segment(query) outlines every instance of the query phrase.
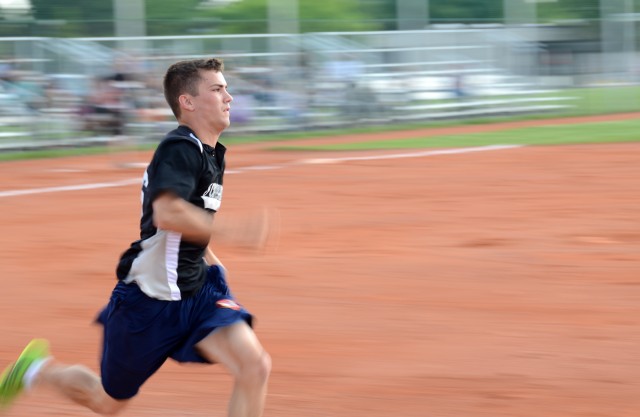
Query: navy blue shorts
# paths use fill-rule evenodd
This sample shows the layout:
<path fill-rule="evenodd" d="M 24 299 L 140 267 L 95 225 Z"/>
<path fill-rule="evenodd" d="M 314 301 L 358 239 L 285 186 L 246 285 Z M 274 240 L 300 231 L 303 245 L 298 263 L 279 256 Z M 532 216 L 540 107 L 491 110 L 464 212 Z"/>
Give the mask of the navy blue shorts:
<path fill-rule="evenodd" d="M 153 299 L 144 294 L 136 284 L 125 284 L 119 281 L 112 293 L 109 303 L 101 312 L 96 320 L 104 326 L 104 335 L 101 368 L 102 383 L 105 390 L 111 397 L 122 400 L 131 398 L 136 395 L 144 382 L 161 367 L 169 357 L 179 362 L 191 362 L 210 363 L 195 350 L 195 345 L 217 328 L 227 326 L 241 320 L 251 325 L 252 315 L 236 302 L 227 285 L 222 270 L 217 266 L 210 266 L 207 272 L 207 280 L 198 293 L 193 297 L 178 301 L 168 301 Z"/>

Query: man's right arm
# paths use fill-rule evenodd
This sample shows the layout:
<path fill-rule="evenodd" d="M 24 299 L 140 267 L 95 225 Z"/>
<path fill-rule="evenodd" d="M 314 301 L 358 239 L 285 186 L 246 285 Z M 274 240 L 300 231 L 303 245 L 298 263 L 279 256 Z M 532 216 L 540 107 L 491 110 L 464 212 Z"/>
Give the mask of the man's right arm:
<path fill-rule="evenodd" d="M 160 229 L 176 232 L 181 234 L 183 239 L 192 243 L 205 246 L 209 243 L 211 236 L 213 224 L 213 214 L 184 200 L 171 192 L 163 192 L 154 199 L 153 204 L 153 221 L 155 226 Z"/>

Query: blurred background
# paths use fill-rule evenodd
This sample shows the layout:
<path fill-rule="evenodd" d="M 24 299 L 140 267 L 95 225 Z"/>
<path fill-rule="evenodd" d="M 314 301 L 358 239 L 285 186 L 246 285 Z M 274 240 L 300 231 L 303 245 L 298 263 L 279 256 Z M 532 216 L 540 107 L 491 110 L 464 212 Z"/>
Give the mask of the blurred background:
<path fill-rule="evenodd" d="M 37 147 L 84 146 L 133 139 L 137 142 L 157 141 L 175 121 L 162 97 L 162 76 L 168 65 L 179 59 L 216 56 L 225 59 L 227 80 L 234 98 L 230 136 L 275 132 L 432 123 L 455 119 L 457 123 L 495 117 L 551 117 L 640 111 L 640 0 L 179 0 L 84 0 L 80 8 L 76 0 L 0 0 L 0 151 L 24 150 Z"/>

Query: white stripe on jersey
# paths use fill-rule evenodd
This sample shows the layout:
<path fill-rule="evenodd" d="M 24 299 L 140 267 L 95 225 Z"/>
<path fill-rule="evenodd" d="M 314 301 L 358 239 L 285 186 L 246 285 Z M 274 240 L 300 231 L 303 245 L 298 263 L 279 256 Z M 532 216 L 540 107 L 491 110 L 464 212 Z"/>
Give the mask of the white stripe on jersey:
<path fill-rule="evenodd" d="M 171 300 L 181 300 L 181 293 L 177 284 L 178 278 L 178 257 L 181 239 L 181 234 L 176 232 L 167 232 L 167 239 L 165 251 L 165 257 L 167 273 L 167 280 L 171 294 Z"/>
<path fill-rule="evenodd" d="M 190 137 L 196 140 L 198 145 L 200 149 L 200 152 L 203 153 L 204 151 L 202 143 L 193 133 L 190 133 Z"/>
<path fill-rule="evenodd" d="M 124 281 L 126 283 L 136 282 L 142 291 L 150 297 L 161 300 L 174 301 L 181 299 L 181 295 L 177 282 L 178 255 L 181 238 L 181 234 L 158 229 L 156 234 L 146 239 L 141 242 L 141 250 L 133 262 L 128 275 Z"/>

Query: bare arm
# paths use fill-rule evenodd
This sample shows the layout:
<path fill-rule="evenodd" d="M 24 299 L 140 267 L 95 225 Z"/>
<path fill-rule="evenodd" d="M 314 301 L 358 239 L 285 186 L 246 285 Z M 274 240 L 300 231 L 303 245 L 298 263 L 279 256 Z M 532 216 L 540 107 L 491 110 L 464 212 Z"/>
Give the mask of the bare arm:
<path fill-rule="evenodd" d="M 271 232 L 271 228 L 278 225 L 273 223 L 278 220 L 273 214 L 264 209 L 234 216 L 221 217 L 214 222 L 214 214 L 198 207 L 169 192 L 165 192 L 159 195 L 152 204 L 154 212 L 153 219 L 154 225 L 160 229 L 173 231 L 181 234 L 184 240 L 207 247 L 213 235 L 217 241 L 256 250 L 264 248 Z M 204 257 L 208 265 L 222 264 L 212 251 L 208 247 Z"/>
<path fill-rule="evenodd" d="M 207 243 L 204 255 L 205 262 L 209 265 L 218 265 L 224 268 L 222 263 L 208 245 L 213 229 L 213 221 L 214 215 L 198 207 L 193 205 L 171 193 L 163 193 L 153 202 L 154 214 L 154 223 L 156 227 L 181 233 L 185 239 L 197 243 Z"/>
<path fill-rule="evenodd" d="M 159 195 L 153 202 L 153 221 L 155 226 L 164 230 L 168 230 L 180 233 L 185 240 L 192 242 L 196 244 L 208 245 L 211 238 L 213 223 L 213 215 L 205 210 L 198 207 L 169 192 L 166 192 Z"/>

